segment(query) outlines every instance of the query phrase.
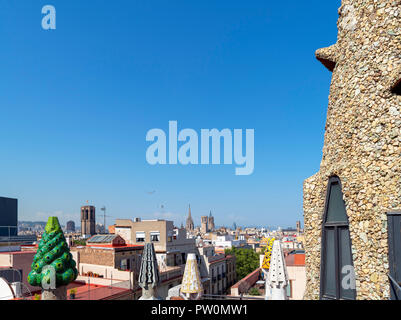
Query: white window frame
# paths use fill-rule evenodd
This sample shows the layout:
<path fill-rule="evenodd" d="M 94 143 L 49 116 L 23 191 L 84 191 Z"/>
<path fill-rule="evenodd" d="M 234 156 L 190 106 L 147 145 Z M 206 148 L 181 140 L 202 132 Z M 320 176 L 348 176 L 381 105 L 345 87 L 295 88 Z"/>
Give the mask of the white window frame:
<path fill-rule="evenodd" d="M 151 231 L 150 234 L 150 242 L 160 242 L 160 231 Z M 153 241 L 152 236 L 158 236 L 158 238 L 157 238 L 158 240 L 154 240 Z"/>
<path fill-rule="evenodd" d="M 142 231 L 137 231 L 136 234 L 136 239 L 135 237 L 136 242 L 146 242 L 146 232 Z M 138 241 L 138 239 L 142 239 L 142 237 L 138 237 L 138 234 L 142 235 L 143 233 L 143 241 Z"/>

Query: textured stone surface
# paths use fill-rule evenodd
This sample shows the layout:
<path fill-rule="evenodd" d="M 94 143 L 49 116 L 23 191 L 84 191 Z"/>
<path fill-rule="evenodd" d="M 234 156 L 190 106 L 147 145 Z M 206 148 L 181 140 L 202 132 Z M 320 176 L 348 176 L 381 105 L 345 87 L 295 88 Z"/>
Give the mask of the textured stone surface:
<path fill-rule="evenodd" d="M 319 299 L 320 273 L 321 230 L 328 178 L 336 174 L 341 180 L 347 212 L 349 218 L 353 260 L 356 274 L 356 283 L 357 299 L 384 299 L 389 296 L 388 273 L 387 221 L 386 212 L 401 210 L 400 165 L 401 143 L 401 97 L 392 93 L 392 89 L 401 78 L 401 1 L 389 0 L 343 0 L 339 13 L 337 43 L 330 47 L 318 50 L 315 55 L 327 68 L 333 71 L 327 115 L 323 154 L 319 172 L 304 182 L 304 212 L 307 284 L 305 299 Z"/>
<path fill-rule="evenodd" d="M 42 290 L 42 297 L 41 295 L 42 300 L 67 300 L 67 291 L 66 286 L 62 286 L 54 290 Z"/>

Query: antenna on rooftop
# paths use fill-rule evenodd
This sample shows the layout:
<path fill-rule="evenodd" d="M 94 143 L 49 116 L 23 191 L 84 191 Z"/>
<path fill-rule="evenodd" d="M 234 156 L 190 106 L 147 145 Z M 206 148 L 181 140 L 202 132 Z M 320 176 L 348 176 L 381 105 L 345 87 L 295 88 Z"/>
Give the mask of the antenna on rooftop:
<path fill-rule="evenodd" d="M 106 235 L 106 217 L 110 217 L 111 216 L 107 216 L 106 213 L 106 208 L 104 205 L 101 209 L 102 212 L 103 210 L 104 225 L 104 232 Z"/>

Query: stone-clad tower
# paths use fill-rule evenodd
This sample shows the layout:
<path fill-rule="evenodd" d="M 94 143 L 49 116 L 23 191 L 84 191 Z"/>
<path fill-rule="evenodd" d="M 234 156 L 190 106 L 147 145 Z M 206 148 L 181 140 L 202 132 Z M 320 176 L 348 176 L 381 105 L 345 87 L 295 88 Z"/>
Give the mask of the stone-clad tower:
<path fill-rule="evenodd" d="M 191 208 L 189 204 L 189 210 L 188 217 L 186 221 L 186 230 L 189 232 L 194 230 L 194 225 L 193 220 L 191 214 Z"/>
<path fill-rule="evenodd" d="M 330 91 L 322 159 L 319 172 L 304 181 L 304 221 L 307 281 L 305 299 L 331 298 L 360 299 L 384 299 L 390 296 L 388 275 L 391 271 L 392 262 L 389 258 L 388 219 L 387 213 L 401 210 L 401 119 L 400 115 L 401 109 L 401 6 L 400 1 L 388 0 L 343 0 L 339 13 L 337 42 L 330 47 L 318 50 L 315 55 L 333 73 Z M 345 276 L 352 276 L 352 265 L 355 269 L 355 278 Z"/>

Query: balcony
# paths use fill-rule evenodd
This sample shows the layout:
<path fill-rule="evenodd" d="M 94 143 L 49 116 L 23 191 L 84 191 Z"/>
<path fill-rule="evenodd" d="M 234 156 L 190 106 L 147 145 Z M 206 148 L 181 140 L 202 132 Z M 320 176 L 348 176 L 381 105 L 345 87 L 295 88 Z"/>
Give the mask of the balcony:
<path fill-rule="evenodd" d="M 165 281 L 167 281 L 181 277 L 182 277 L 184 269 L 180 266 L 176 266 L 174 267 L 166 267 L 161 271 L 160 272 L 160 278 L 162 282 Z"/>

